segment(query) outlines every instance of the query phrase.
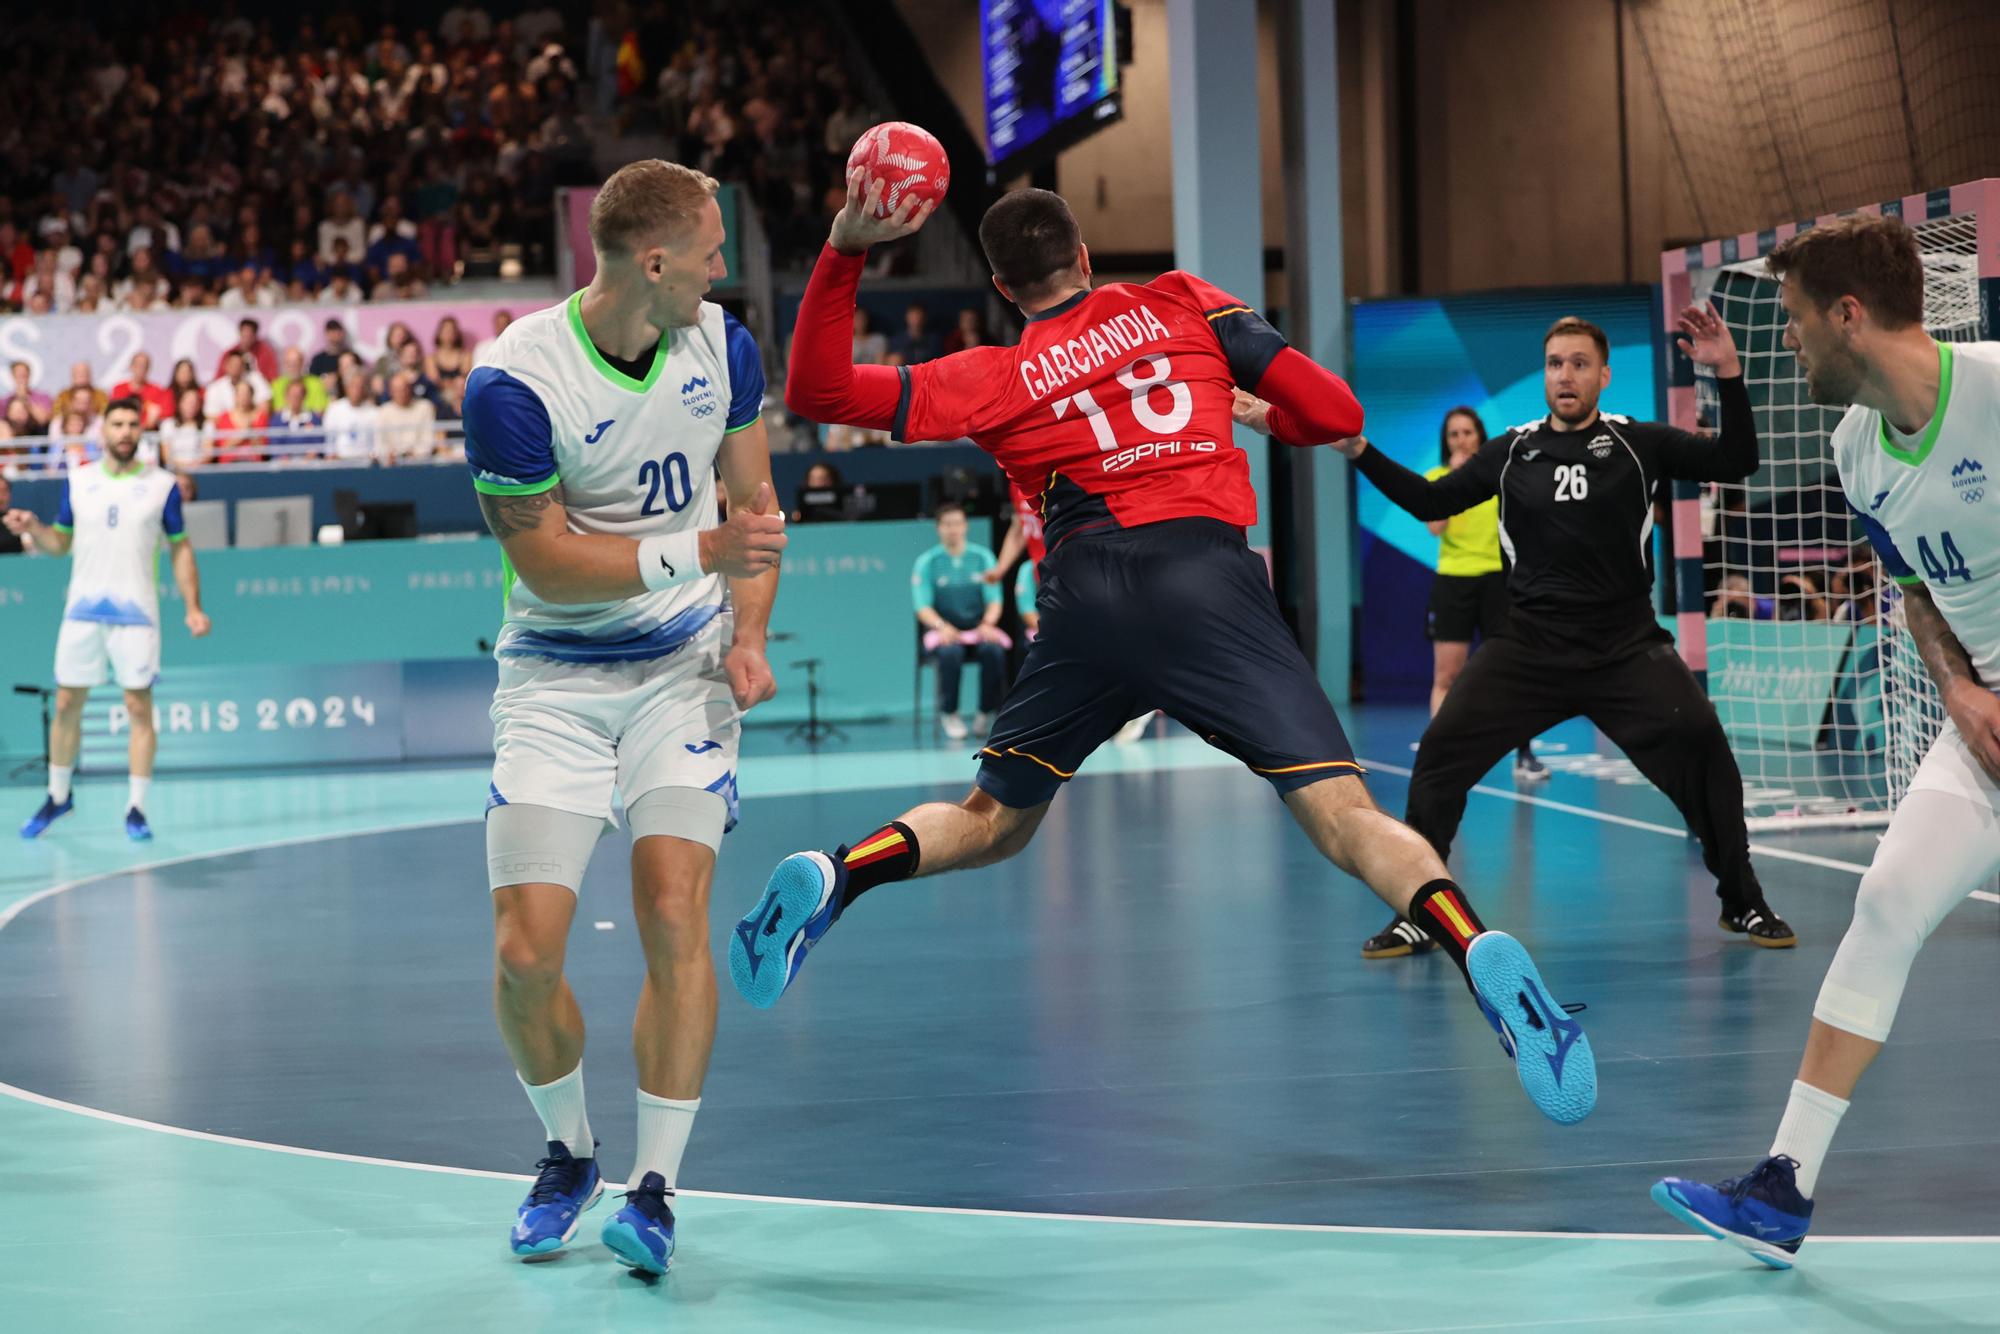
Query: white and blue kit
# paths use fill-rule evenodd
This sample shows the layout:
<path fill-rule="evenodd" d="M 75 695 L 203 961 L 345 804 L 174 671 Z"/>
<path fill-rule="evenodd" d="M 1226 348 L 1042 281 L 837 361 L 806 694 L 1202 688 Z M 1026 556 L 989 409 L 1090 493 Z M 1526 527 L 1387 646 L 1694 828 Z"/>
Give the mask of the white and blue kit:
<path fill-rule="evenodd" d="M 72 569 L 55 658 L 56 685 L 74 688 L 102 687 L 109 677 L 125 690 L 150 689 L 159 674 L 160 646 L 157 558 L 162 543 L 185 540 L 181 496 L 172 473 L 144 462 L 123 473 L 109 472 L 100 461 L 73 469 L 66 480 L 55 528 L 72 535 Z"/>
<path fill-rule="evenodd" d="M 703 302 L 698 325 L 668 331 L 642 379 L 608 363 L 584 330 L 578 295 L 512 323 L 467 381 L 464 411 L 467 457 L 480 493 L 528 496 L 560 487 L 571 530 L 639 539 L 714 526 L 717 521 L 716 459 L 726 436 L 759 420 L 765 384 L 758 348 L 746 329 L 717 305 Z M 734 626 L 725 579 L 715 574 L 615 602 L 563 606 L 542 601 L 507 568 L 504 623 L 495 645 L 501 671 L 494 702 L 495 762 L 489 808 L 518 803 L 607 821 L 617 792 L 628 807 L 659 788 L 703 791 L 719 795 L 733 824 L 740 717 L 722 664 Z"/>
<path fill-rule="evenodd" d="M 1843 488 L 1886 571 L 1902 585 L 1923 584 L 1988 689 L 2000 688 L 2000 454 L 2000 343 L 1940 344 L 1940 401 L 1931 421 L 1915 436 L 1901 436 L 1874 410 L 1854 405 L 1834 430 L 1831 445 Z M 2000 870 L 2000 789 L 1979 765 L 1956 726 L 1947 721 L 1914 775 L 1859 890 L 1853 925 L 1842 942 L 1815 1006 L 1816 1019 L 1878 1042 L 1887 1039 L 1916 951 L 1945 914 Z"/>

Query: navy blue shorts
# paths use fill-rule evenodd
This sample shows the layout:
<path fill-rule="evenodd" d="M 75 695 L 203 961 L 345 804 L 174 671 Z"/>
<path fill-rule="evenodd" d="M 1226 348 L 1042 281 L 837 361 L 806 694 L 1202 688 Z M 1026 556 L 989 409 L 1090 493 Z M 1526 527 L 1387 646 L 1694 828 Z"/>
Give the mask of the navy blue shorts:
<path fill-rule="evenodd" d="M 1323 779 L 1362 772 L 1330 703 L 1281 615 L 1262 561 L 1233 526 L 1209 519 L 1182 519 L 1072 538 L 1043 561 L 1038 602 L 1042 629 L 981 753 L 978 786 L 1008 807 L 1027 808 L 1047 802 L 1089 755 L 1129 720 L 1156 707 L 1266 778 L 1282 793 Z"/>

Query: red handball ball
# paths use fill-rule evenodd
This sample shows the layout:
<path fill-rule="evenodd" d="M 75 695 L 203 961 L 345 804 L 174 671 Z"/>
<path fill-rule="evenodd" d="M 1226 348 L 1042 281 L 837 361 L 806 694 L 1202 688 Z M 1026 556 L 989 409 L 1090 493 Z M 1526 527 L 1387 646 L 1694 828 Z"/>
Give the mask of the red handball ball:
<path fill-rule="evenodd" d="M 857 138 L 848 160 L 848 169 L 865 168 L 868 184 L 881 180 L 883 187 L 875 214 L 879 218 L 890 217 L 911 196 L 934 207 L 946 196 L 950 178 L 950 164 L 943 146 L 931 133 L 916 125 L 895 120 L 875 125 Z"/>

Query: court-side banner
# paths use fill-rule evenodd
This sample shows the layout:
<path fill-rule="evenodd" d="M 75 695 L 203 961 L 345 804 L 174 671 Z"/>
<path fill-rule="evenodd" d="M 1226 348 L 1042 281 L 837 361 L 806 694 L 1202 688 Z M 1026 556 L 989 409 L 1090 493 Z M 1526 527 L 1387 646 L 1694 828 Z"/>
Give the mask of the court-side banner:
<path fill-rule="evenodd" d="M 245 311 L 214 308 L 138 314 L 134 313 L 0 317 L 0 366 L 18 360 L 28 363 L 33 386 L 48 393 L 70 383 L 70 368 L 79 361 L 90 364 L 93 383 L 106 390 L 124 377 L 132 354 L 143 350 L 152 357 L 154 382 L 165 383 L 177 359 L 191 358 L 203 383 L 215 377 L 224 352 L 238 341 L 238 321 L 247 314 L 260 322 L 260 335 L 277 350 L 298 345 L 310 355 L 323 347 L 325 323 L 331 318 L 341 318 L 355 347 L 369 361 L 383 353 L 390 325 L 402 321 L 429 349 L 440 321 L 447 316 L 456 317 L 469 347 L 492 335 L 493 315 L 503 310 L 516 317 L 553 302 L 545 291 L 514 301 L 433 301 L 402 303 L 285 306 Z"/>
<path fill-rule="evenodd" d="M 213 767 L 243 767 L 405 758 L 402 667 L 393 663 L 351 663 L 332 665 L 268 664 L 240 667 L 194 667 L 165 670 L 154 689 L 154 713 L 160 741 L 157 766 L 167 770 Z M 98 772 L 122 768 L 132 720 L 118 691 L 97 691 L 86 710 L 83 752 L 84 768 Z"/>
<path fill-rule="evenodd" d="M 1709 690 L 1731 741 L 1750 741 L 1759 746 L 1810 750 L 1816 745 L 1855 631 L 1851 625 L 1827 622 L 1714 619 L 1708 622 Z"/>

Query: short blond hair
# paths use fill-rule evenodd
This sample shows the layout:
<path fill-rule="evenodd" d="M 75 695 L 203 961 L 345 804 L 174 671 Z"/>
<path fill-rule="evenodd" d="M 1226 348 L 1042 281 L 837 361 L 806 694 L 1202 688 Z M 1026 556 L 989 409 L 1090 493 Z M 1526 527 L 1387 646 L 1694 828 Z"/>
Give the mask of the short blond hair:
<path fill-rule="evenodd" d="M 705 206 L 720 186 L 714 178 L 688 167 L 658 159 L 634 161 L 619 169 L 604 183 L 591 204 L 588 224 L 592 247 L 601 254 L 631 255 L 648 246 L 675 243 L 695 225 Z"/>

